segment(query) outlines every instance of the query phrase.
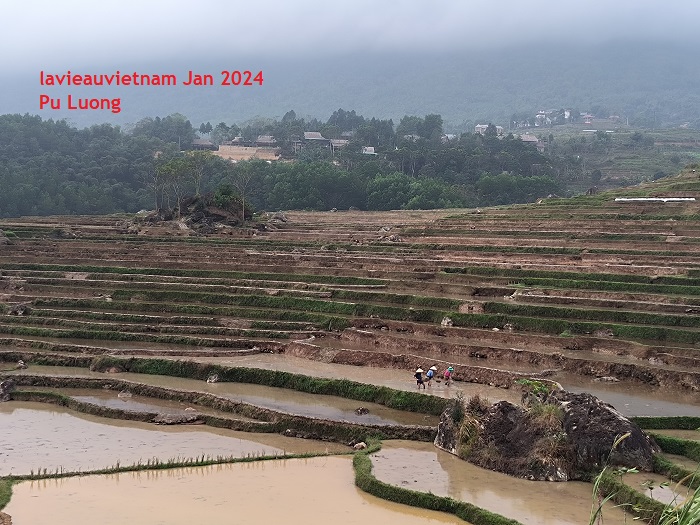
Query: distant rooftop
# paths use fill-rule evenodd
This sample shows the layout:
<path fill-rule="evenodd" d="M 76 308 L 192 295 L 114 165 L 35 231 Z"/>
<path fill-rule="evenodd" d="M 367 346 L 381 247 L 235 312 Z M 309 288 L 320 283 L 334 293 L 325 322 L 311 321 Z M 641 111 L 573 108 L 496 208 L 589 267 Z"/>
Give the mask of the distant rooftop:
<path fill-rule="evenodd" d="M 322 136 L 320 132 L 304 132 L 304 139 L 307 140 L 322 140 L 324 141 L 329 140 Z"/>
<path fill-rule="evenodd" d="M 260 145 L 272 145 L 277 143 L 276 139 L 271 135 L 261 135 L 256 138 L 256 143 Z"/>

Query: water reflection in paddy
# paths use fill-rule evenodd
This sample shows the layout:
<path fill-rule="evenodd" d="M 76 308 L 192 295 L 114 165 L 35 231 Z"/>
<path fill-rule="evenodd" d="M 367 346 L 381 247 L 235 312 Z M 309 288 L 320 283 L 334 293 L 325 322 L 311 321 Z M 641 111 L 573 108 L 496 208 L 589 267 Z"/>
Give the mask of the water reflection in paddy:
<path fill-rule="evenodd" d="M 636 383 L 605 383 L 593 382 L 592 379 L 561 372 L 551 378 L 561 383 L 564 388 L 575 392 L 586 391 L 613 405 L 626 416 L 655 415 L 700 415 L 700 392 L 678 391 Z M 246 356 L 217 358 L 196 358 L 197 361 L 214 363 L 229 366 L 243 366 L 259 368 L 267 368 L 322 377 L 340 377 L 362 382 L 383 385 L 402 390 L 415 390 L 415 382 L 412 375 L 413 370 L 399 370 L 336 364 L 319 362 L 285 355 L 259 354 Z M 504 400 L 519 404 L 521 392 L 519 388 L 504 389 L 476 383 L 455 382 L 452 386 L 446 387 L 442 384 L 433 385 L 432 389 L 427 389 L 427 393 L 448 398 L 454 397 L 456 392 L 462 392 L 467 399 L 476 394 L 493 402 Z M 505 369 L 510 368 L 503 363 Z"/>
<path fill-rule="evenodd" d="M 96 469 L 114 466 L 118 462 L 124 466 L 156 457 L 160 459 L 227 456 L 241 457 L 251 455 L 332 451 L 336 452 L 347 451 L 348 447 L 338 444 L 292 438 L 274 434 L 247 433 L 201 426 L 157 426 L 152 424 L 103 418 L 71 412 L 65 408 L 42 404 L 10 401 L 0 404 L 0 468 L 0 476 L 36 472 L 41 468 L 53 472 L 61 468 L 65 471 Z"/>
<path fill-rule="evenodd" d="M 109 408 L 128 411 L 174 415 L 186 415 L 201 414 L 236 420 L 253 421 L 253 419 L 241 415 L 173 400 L 148 397 L 129 394 L 127 398 L 115 390 L 34 387 L 23 387 L 32 391 L 53 392 L 87 403 Z"/>
<path fill-rule="evenodd" d="M 567 390 L 574 392 L 587 392 L 614 406 L 619 412 L 628 417 L 633 416 L 700 416 L 700 393 L 666 387 L 661 387 L 638 383 L 620 382 L 595 382 L 590 378 L 582 377 L 567 373 L 559 373 L 552 378 L 561 384 Z"/>
<path fill-rule="evenodd" d="M 191 391 L 206 392 L 232 400 L 244 402 L 270 409 L 304 416 L 366 424 L 391 425 L 395 424 L 412 425 L 437 425 L 439 417 L 391 409 L 382 405 L 333 396 L 311 394 L 285 389 L 247 383 L 206 383 L 205 381 L 166 376 L 126 373 L 110 375 L 91 372 L 82 368 L 32 366 L 25 373 L 96 377 L 132 381 L 154 386 Z M 369 409 L 369 414 L 359 415 L 354 412 L 360 405 Z"/>
<path fill-rule="evenodd" d="M 414 490 L 450 497 L 472 503 L 486 509 L 517 520 L 526 525 L 580 525 L 588 522 L 592 499 L 592 484 L 581 482 L 535 482 L 512 477 L 475 466 L 443 451 L 437 449 L 431 444 L 397 440 L 384 442 L 380 451 L 372 455 L 373 472 L 378 479 L 390 484 Z M 612 505 L 606 505 L 604 512 L 604 521 L 607 525 L 624 523 L 624 513 Z"/>
<path fill-rule="evenodd" d="M 665 416 L 678 415 L 691 415 L 700 416 L 700 393 L 661 388 L 637 383 L 603 383 L 560 371 L 552 378 L 561 383 L 566 389 L 576 392 L 586 391 L 611 404 L 626 416 L 659 415 Z M 271 369 L 324 378 L 344 378 L 355 381 L 386 386 L 401 390 L 416 391 L 413 370 L 404 370 L 354 366 L 320 362 L 286 355 L 268 354 L 256 354 L 236 357 L 198 357 L 195 361 L 221 365 Z M 425 390 L 426 394 L 449 398 L 460 392 L 467 398 L 477 395 L 493 402 L 504 400 L 520 404 L 520 388 L 504 389 L 481 384 L 457 382 L 447 388 L 444 384 L 436 384 Z M 60 373 L 60 367 L 46 367 L 30 366 L 29 372 L 52 369 Z M 91 373 L 84 369 L 71 369 L 79 371 L 81 375 L 106 376 L 99 373 Z M 125 376 L 120 373 L 117 378 Z"/>
<path fill-rule="evenodd" d="M 415 369 L 390 369 L 377 367 L 348 365 L 315 361 L 288 355 L 270 354 L 256 354 L 247 356 L 223 357 L 196 357 L 196 361 L 205 362 L 227 366 L 237 366 L 255 368 L 264 368 L 324 378 L 343 378 L 364 383 L 380 385 L 407 391 L 416 391 L 416 384 L 413 375 Z M 422 392 L 440 397 L 453 398 L 457 392 L 461 392 L 468 398 L 477 394 L 483 398 L 489 399 L 494 402 L 504 400 L 519 402 L 521 393 L 519 388 L 510 390 L 482 384 L 474 383 L 456 382 L 448 387 L 441 383 L 435 383 Z"/>
<path fill-rule="evenodd" d="M 12 500 L 5 510 L 17 525 L 47 523 L 54 525 L 72 525 L 76 523 L 98 523 L 102 525 L 189 525 L 203 523 L 234 523 L 238 525 L 285 524 L 326 525 L 331 522 L 346 525 L 421 525 L 464 524 L 465 522 L 451 515 L 392 503 L 368 495 L 355 488 L 350 457 L 325 457 L 301 460 L 270 461 L 197 468 L 180 469 L 20 483 L 14 486 Z"/>
<path fill-rule="evenodd" d="M 668 478 L 655 473 L 643 472 L 639 473 L 626 474 L 621 478 L 624 483 L 641 493 L 665 504 L 682 504 L 686 498 L 693 490 L 676 483 L 670 482 Z M 650 486 L 652 490 L 648 490 Z"/>

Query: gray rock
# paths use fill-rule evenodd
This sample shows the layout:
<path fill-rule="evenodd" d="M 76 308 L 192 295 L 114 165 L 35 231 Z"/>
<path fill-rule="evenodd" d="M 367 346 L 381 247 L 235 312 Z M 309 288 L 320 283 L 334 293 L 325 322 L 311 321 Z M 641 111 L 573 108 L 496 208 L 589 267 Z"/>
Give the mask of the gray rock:
<path fill-rule="evenodd" d="M 549 402 L 558 402 L 564 411 L 563 427 L 576 453 L 576 465 L 579 470 L 593 470 L 603 465 L 609 455 L 610 464 L 636 468 L 648 471 L 652 470 L 654 453 L 660 452 L 658 445 L 635 424 L 621 414 L 611 405 L 603 402 L 593 395 L 586 393 L 577 394 L 564 391 L 551 393 Z M 631 435 L 621 442 L 616 449 L 611 452 L 611 448 L 617 437 L 627 434 Z"/>
<path fill-rule="evenodd" d="M 27 304 L 17 304 L 12 306 L 8 312 L 8 314 L 13 315 L 21 316 L 23 315 L 27 315 L 31 314 L 31 307 Z"/>
<path fill-rule="evenodd" d="M 653 454 L 660 450 L 655 442 L 637 426 L 610 405 L 587 393 L 576 394 L 559 390 L 553 392 L 542 401 L 536 400 L 537 407 L 529 409 L 504 401 L 492 405 L 471 407 L 477 403 L 468 402 L 463 412 L 450 406 L 442 415 L 434 445 L 480 466 L 526 479 L 560 481 L 586 478 L 589 473 L 598 470 L 605 464 L 632 467 L 651 472 L 653 465 Z M 618 437 L 627 435 L 613 450 L 613 445 Z"/>
<path fill-rule="evenodd" d="M 16 384 L 13 379 L 6 379 L 0 383 L 0 402 L 10 401 L 12 391 L 14 391 Z"/>

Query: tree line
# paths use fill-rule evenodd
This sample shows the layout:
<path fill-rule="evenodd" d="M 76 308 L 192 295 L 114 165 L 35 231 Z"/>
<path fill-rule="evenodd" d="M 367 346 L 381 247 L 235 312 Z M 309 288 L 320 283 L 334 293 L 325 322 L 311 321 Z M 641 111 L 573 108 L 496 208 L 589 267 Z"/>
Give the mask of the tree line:
<path fill-rule="evenodd" d="M 529 201 L 567 189 L 557 175 L 562 169 L 556 162 L 514 136 L 498 137 L 492 125 L 484 135 L 468 133 L 457 136 L 444 136 L 440 115 L 406 116 L 395 126 L 393 121 L 362 117 L 353 111 L 337 110 L 324 122 L 299 118 L 291 110 L 280 120 L 255 121 L 243 125 L 203 124 L 200 132 L 219 142 L 237 136 L 274 135 L 283 157 L 293 162 L 268 162 L 256 160 L 231 163 L 209 152 L 187 150 L 198 132 L 183 114 L 142 120 L 128 130 L 105 123 L 80 130 L 63 121 L 46 120 L 30 115 L 1 115 L 0 125 L 0 216 L 71 214 L 101 214 L 159 208 L 176 209 L 184 196 L 214 192 L 223 187 L 232 188 L 246 207 L 262 210 L 293 209 L 321 210 L 354 208 L 378 210 L 478 206 Z M 298 143 L 304 131 L 320 131 L 326 138 L 347 137 L 348 145 L 337 149 Z M 374 156 L 362 152 L 367 146 L 374 147 Z"/>

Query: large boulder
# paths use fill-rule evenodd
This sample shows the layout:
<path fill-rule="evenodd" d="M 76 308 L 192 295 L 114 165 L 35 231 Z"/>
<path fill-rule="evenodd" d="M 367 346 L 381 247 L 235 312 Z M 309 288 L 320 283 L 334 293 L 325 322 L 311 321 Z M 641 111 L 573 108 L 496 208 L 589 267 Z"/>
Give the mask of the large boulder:
<path fill-rule="evenodd" d="M 653 454 L 660 451 L 652 439 L 610 405 L 589 394 L 577 394 L 558 390 L 526 407 L 503 401 L 491 405 L 470 400 L 461 410 L 458 399 L 443 412 L 434 444 L 438 447 L 480 466 L 526 479 L 556 481 L 584 479 L 605 464 L 635 467 L 641 470 L 652 470 Z M 614 450 L 613 445 L 619 437 L 629 434 Z"/>
<path fill-rule="evenodd" d="M 589 471 L 601 467 L 607 460 L 610 464 L 636 468 L 648 471 L 652 470 L 653 462 L 653 454 L 660 451 L 657 444 L 635 424 L 620 413 L 611 405 L 588 393 L 573 393 L 561 390 L 553 392 L 548 399 L 548 403 L 557 403 L 564 411 L 563 428 L 575 450 L 577 468 Z M 629 434 L 615 449 L 611 451 L 611 446 L 617 438 Z"/>
<path fill-rule="evenodd" d="M 11 397 L 11 393 L 15 388 L 16 385 L 13 379 L 6 379 L 0 383 L 0 402 L 10 401 Z"/>

